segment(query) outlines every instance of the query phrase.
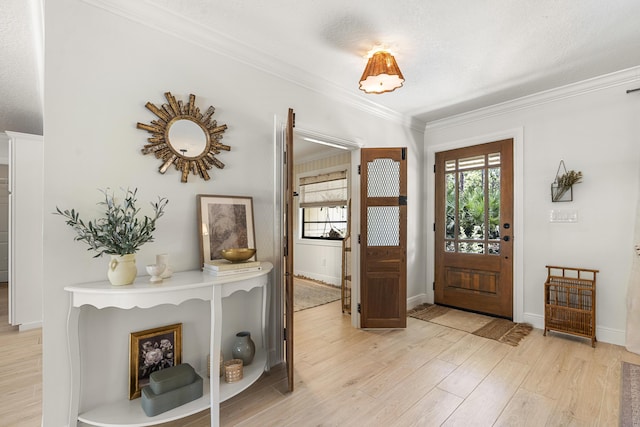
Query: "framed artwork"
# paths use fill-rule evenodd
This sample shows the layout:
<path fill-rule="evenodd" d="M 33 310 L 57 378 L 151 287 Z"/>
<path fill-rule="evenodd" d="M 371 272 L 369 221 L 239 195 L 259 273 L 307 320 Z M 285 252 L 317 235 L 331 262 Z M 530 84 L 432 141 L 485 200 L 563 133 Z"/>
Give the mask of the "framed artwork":
<path fill-rule="evenodd" d="M 204 263 L 223 258 L 219 252 L 223 249 L 240 248 L 250 248 L 255 249 L 255 244 L 253 210 L 251 197 L 222 196 L 214 195 L 197 195 L 197 201 L 201 262 L 202 267 Z M 256 259 L 254 254 L 251 260 Z"/>
<path fill-rule="evenodd" d="M 151 373 L 180 364 L 181 360 L 182 330 L 182 324 L 175 324 L 131 333 L 130 340 L 129 399 L 134 399 L 141 396 L 141 389 L 149 383 L 149 377 Z"/>

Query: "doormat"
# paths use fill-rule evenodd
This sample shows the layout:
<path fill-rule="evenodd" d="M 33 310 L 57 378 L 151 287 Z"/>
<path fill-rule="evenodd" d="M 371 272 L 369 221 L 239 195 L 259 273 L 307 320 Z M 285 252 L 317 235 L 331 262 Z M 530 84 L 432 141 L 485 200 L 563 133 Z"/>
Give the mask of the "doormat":
<path fill-rule="evenodd" d="M 460 330 L 479 336 L 490 339 L 513 346 L 517 346 L 521 340 L 529 334 L 533 328 L 529 323 L 516 323 L 506 319 L 498 318 L 454 309 L 447 307 L 425 303 L 415 307 L 407 312 L 407 316 Z"/>
<path fill-rule="evenodd" d="M 640 366 L 638 365 L 622 361 L 622 388 L 620 402 L 620 426 L 625 427 L 636 427 L 640 426 Z"/>
<path fill-rule="evenodd" d="M 341 292 L 340 288 L 330 285 L 307 279 L 303 279 L 296 276 L 294 279 L 294 312 L 295 312 L 319 306 L 342 299 L 341 298 Z"/>

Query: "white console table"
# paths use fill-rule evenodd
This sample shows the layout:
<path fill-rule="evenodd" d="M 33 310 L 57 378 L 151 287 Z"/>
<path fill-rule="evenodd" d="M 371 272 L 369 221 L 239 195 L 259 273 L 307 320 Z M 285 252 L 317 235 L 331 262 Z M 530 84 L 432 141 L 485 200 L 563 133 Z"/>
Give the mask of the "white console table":
<path fill-rule="evenodd" d="M 82 284 L 64 287 L 71 299 L 67 322 L 71 368 L 71 391 L 69 425 L 76 426 L 78 421 L 94 426 L 148 426 L 176 420 L 211 408 L 211 426 L 219 426 L 219 404 L 244 390 L 257 380 L 269 367 L 266 346 L 266 318 L 267 286 L 273 265 L 263 261 L 262 270 L 220 277 L 199 271 L 180 272 L 158 284 L 149 283 L 148 276 L 139 277 L 132 285 L 112 286 L 108 281 Z M 222 299 L 238 291 L 247 292 L 255 288 L 262 288 L 262 347 L 256 348 L 256 354 L 252 364 L 244 368 L 243 379 L 235 383 L 221 383 L 218 373 L 220 368 L 219 357 L 210 357 L 210 379 L 205 384 L 203 397 L 153 417 L 146 416 L 138 399 L 130 400 L 126 398 L 78 413 L 80 396 L 81 374 L 81 356 L 78 327 L 81 307 L 88 304 L 99 309 L 110 307 L 125 309 L 154 307 L 161 304 L 178 305 L 186 301 L 196 299 L 209 301 L 211 309 L 210 352 L 211 356 L 220 354 L 222 327 Z"/>

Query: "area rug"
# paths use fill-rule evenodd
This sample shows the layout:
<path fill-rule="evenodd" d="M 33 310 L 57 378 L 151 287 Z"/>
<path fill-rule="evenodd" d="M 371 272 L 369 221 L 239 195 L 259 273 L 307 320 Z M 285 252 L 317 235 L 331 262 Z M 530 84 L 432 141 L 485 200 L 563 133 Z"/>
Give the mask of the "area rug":
<path fill-rule="evenodd" d="M 306 279 L 295 277 L 294 280 L 294 312 L 299 311 L 333 302 L 341 299 L 341 292 L 340 288 L 333 286 Z"/>
<path fill-rule="evenodd" d="M 622 361 L 622 386 L 620 402 L 620 426 L 625 427 L 636 427 L 640 426 L 640 366 L 638 365 Z"/>
<path fill-rule="evenodd" d="M 458 310 L 443 306 L 425 303 L 415 307 L 407 312 L 407 316 L 438 324 L 444 326 L 464 331 L 475 335 L 494 340 L 513 346 L 517 346 L 522 339 L 530 333 L 533 328 L 530 324 L 524 323 L 515 323 L 509 320 Z"/>

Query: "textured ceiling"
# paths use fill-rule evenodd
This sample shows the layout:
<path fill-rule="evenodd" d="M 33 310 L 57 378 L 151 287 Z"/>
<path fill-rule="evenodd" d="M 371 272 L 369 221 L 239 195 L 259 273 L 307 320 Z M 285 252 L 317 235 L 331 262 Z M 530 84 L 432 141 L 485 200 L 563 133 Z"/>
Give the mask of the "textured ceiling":
<path fill-rule="evenodd" d="M 640 0 L 405 0 L 397 2 L 386 0 L 347 1 L 341 0 L 265 0 L 214 2 L 209 0 L 151 0 L 150 2 L 193 20 L 315 76 L 321 76 L 345 90 L 395 111 L 425 122 L 560 86 L 640 64 L 640 26 L 636 18 L 640 15 Z M 393 50 L 406 80 L 404 87 L 388 94 L 368 95 L 358 90 L 358 80 L 366 64 L 365 54 L 376 45 L 383 45 Z"/>
<path fill-rule="evenodd" d="M 627 68 L 640 65 L 640 0 L 406 0 L 394 2 L 387 0 L 238 0 L 230 1 L 194 0 L 82 0 L 99 6 L 114 5 L 126 16 L 127 8 L 162 11 L 175 19 L 193 23 L 216 39 L 223 34 L 227 43 L 243 46 L 295 71 L 293 77 L 308 86 L 310 81 L 324 83 L 366 106 L 399 113 L 419 125 L 434 120 Z M 28 46 L 34 35 L 27 22 L 31 12 L 27 5 L 41 0 L 2 0 L 0 19 L 1 54 L 3 66 L 0 85 L 0 130 L 7 127 L 5 117 L 10 115 L 15 123 L 41 122 L 37 65 Z M 383 45 L 393 51 L 406 80 L 404 86 L 391 93 L 370 96 L 358 90 L 358 80 L 366 63 L 365 54 L 375 45 Z"/>
<path fill-rule="evenodd" d="M 43 130 L 42 73 L 42 15 L 39 0 L 0 0 L 0 132 L 7 130 L 41 135 Z M 39 27 L 33 27 L 34 15 L 40 23 Z"/>

